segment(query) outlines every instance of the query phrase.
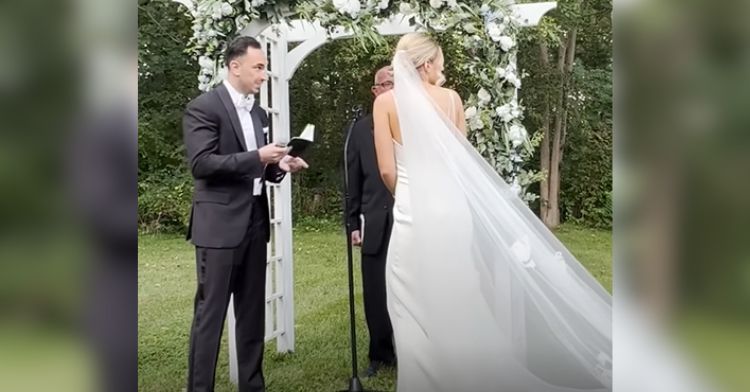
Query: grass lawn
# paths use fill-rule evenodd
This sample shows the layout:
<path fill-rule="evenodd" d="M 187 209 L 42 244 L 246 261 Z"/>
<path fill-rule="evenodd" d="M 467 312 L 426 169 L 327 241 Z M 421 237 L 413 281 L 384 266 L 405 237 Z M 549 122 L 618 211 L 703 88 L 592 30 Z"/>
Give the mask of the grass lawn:
<path fill-rule="evenodd" d="M 346 240 L 342 233 L 336 229 L 313 230 L 302 228 L 294 231 L 296 338 L 295 352 L 291 354 L 276 354 L 274 342 L 267 344 L 264 365 L 267 387 L 270 392 L 299 391 L 334 391 L 346 388 L 350 376 L 348 319 L 346 253 Z M 139 391 L 183 391 L 186 383 L 187 353 L 195 284 L 194 248 L 177 235 L 140 235 L 139 243 Z M 611 232 L 564 225 L 556 233 L 561 240 L 607 289 L 611 291 Z M 359 257 L 355 251 L 359 369 L 366 368 L 367 336 L 362 305 Z M 236 391 L 229 379 L 226 332 L 217 370 L 216 392 Z M 380 373 L 376 378 L 363 380 L 365 388 L 383 391 L 394 391 L 395 371 Z"/>

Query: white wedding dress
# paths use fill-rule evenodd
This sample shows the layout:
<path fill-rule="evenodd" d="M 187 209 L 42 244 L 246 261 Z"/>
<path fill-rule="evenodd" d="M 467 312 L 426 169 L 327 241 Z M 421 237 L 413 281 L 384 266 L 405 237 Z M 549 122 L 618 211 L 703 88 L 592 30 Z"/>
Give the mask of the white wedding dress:
<path fill-rule="evenodd" d="M 394 58 L 394 93 L 403 143 L 394 142 L 398 179 L 395 193 L 394 222 L 386 269 L 388 307 L 393 327 L 398 361 L 397 392 L 496 392 L 611 391 L 611 297 L 547 229 L 456 129 L 431 100 L 412 65 L 398 52 Z"/>

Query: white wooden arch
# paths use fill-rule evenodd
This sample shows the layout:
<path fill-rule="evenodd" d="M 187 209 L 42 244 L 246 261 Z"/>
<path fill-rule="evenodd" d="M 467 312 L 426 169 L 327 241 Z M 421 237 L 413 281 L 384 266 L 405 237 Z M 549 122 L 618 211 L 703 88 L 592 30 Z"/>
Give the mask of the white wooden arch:
<path fill-rule="evenodd" d="M 317 22 L 294 20 L 287 24 L 272 25 L 265 20 L 255 20 L 239 34 L 257 38 L 264 46 L 269 62 L 269 78 L 260 91 L 260 104 L 269 111 L 269 142 L 289 141 L 291 119 L 289 95 L 289 83 L 297 69 L 308 55 L 321 46 L 334 39 L 352 37 L 352 32 L 343 29 L 330 34 Z M 271 238 L 268 248 L 266 295 L 266 324 L 265 341 L 276 339 L 277 352 L 294 352 L 295 340 L 292 219 L 291 198 L 291 181 L 288 175 L 280 184 L 268 184 L 267 189 L 270 200 Z M 556 7 L 556 2 L 513 4 L 512 9 L 519 18 L 521 26 L 536 26 L 544 14 Z M 416 30 L 417 26 L 409 25 L 407 17 L 398 13 L 376 27 L 380 35 L 402 35 Z M 230 378 L 235 385 L 238 379 L 235 337 L 235 317 L 231 301 L 228 311 Z M 174 0 L 193 9 L 191 0 Z M 298 44 L 289 51 L 289 43 Z"/>

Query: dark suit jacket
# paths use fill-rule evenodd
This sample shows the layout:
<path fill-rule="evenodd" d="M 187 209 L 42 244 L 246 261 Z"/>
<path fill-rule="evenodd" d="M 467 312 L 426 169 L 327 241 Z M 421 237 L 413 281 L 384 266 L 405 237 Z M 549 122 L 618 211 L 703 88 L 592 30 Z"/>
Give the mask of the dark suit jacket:
<path fill-rule="evenodd" d="M 354 125 L 347 148 L 347 154 L 349 189 L 350 201 L 347 213 L 351 230 L 361 230 L 359 214 L 364 215 L 365 224 L 362 254 L 375 254 L 381 251 L 388 244 L 384 244 L 385 233 L 391 229 L 392 219 L 393 198 L 381 179 L 375 152 L 372 115 L 367 115 L 361 119 Z"/>
<path fill-rule="evenodd" d="M 261 197 L 253 197 L 253 179 L 259 177 L 272 182 L 280 182 L 286 174 L 276 165 L 262 165 L 257 149 L 248 152 L 237 111 L 226 88 L 223 84 L 199 96 L 188 104 L 183 120 L 183 135 L 190 167 L 194 180 L 194 190 L 192 208 L 187 236 L 197 247 L 220 248 L 233 248 L 239 246 L 252 219 L 261 219 L 265 221 L 267 242 L 270 236 L 267 197 L 264 189 Z M 256 143 L 260 147 L 266 144 L 262 128 L 269 123 L 266 113 L 256 103 L 251 112 L 256 138 Z M 254 202 L 263 202 L 264 217 L 252 217 Z"/>

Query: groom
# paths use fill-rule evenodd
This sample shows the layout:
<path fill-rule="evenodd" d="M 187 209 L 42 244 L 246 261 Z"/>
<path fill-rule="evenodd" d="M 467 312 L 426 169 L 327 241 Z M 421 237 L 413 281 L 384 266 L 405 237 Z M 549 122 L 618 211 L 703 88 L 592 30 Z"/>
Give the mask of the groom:
<path fill-rule="evenodd" d="M 266 143 L 263 130 L 268 117 L 253 98 L 266 79 L 267 59 L 258 41 L 250 37 L 239 37 L 228 44 L 225 54 L 227 78 L 221 85 L 201 95 L 188 104 L 183 120 L 183 135 L 195 187 L 188 234 L 196 248 L 197 281 L 189 356 L 188 392 L 213 392 L 217 357 L 230 295 L 234 295 L 234 309 L 236 317 L 236 338 L 240 392 L 265 392 L 262 365 L 264 342 L 264 321 L 267 243 L 270 237 L 269 210 L 264 181 L 280 182 L 287 172 L 295 172 L 308 167 L 304 159 L 288 157 L 286 148 Z"/>

